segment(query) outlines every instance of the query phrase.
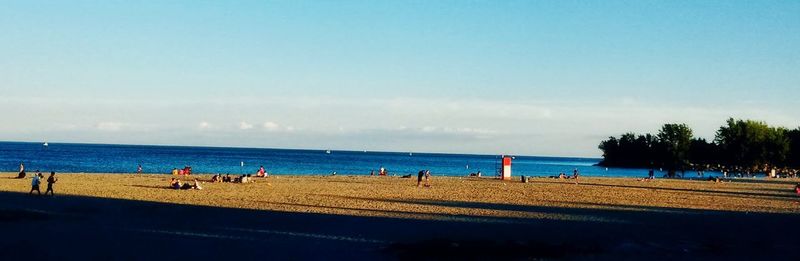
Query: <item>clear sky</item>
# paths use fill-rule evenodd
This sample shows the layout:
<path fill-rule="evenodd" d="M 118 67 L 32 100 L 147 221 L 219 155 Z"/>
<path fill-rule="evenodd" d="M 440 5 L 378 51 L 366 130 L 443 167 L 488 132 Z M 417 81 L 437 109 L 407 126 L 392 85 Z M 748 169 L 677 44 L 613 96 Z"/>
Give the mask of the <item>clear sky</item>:
<path fill-rule="evenodd" d="M 273 1 L 23 1 L 0 1 L 0 140 L 266 147 L 581 156 L 599 156 L 598 143 L 606 137 L 629 131 L 655 133 L 663 122 L 689 123 L 699 137 L 711 138 L 727 117 L 755 119 L 794 129 L 800 125 L 800 1 Z"/>

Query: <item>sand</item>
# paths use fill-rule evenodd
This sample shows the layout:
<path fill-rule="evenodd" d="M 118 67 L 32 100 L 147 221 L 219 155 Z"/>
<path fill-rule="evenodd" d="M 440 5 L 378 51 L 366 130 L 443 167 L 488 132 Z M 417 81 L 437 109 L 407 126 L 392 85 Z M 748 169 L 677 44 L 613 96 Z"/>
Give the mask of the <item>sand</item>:
<path fill-rule="evenodd" d="M 55 197 L 29 196 L 30 179 L 12 179 L 17 174 L 1 173 L 0 181 L 0 260 L 21 260 L 30 258 L 27 246 L 37 245 L 34 256 L 42 259 L 61 258 L 88 260 L 126 259 L 137 260 L 171 259 L 314 260 L 342 259 L 347 260 L 405 259 L 414 260 L 532 260 L 573 259 L 615 260 L 626 259 L 668 260 L 701 259 L 747 260 L 795 259 L 796 235 L 800 234 L 800 199 L 792 191 L 798 180 L 739 179 L 727 182 L 658 179 L 646 182 L 622 178 L 581 178 L 579 182 L 535 177 L 528 183 L 460 177 L 433 177 L 430 187 L 416 187 L 416 179 L 358 176 L 275 176 L 248 184 L 203 183 L 203 190 L 175 190 L 167 188 L 171 176 L 122 174 L 59 174 Z M 207 174 L 190 178 L 211 179 Z"/>
<path fill-rule="evenodd" d="M 189 177 L 179 177 L 184 181 L 198 179 L 202 181 L 203 190 L 173 190 L 167 188 L 171 175 L 102 174 L 80 174 L 65 173 L 56 175 L 60 178 L 55 188 L 58 194 L 208 206 L 280 211 L 413 218 L 455 218 L 450 216 L 535 218 L 556 219 L 604 219 L 597 217 L 540 213 L 533 211 L 515 211 L 514 206 L 528 206 L 649 211 L 708 210 L 765 213 L 800 213 L 799 200 L 792 189 L 800 180 L 741 179 L 718 183 L 707 181 L 657 179 L 653 181 L 644 182 L 626 178 L 582 178 L 578 181 L 546 178 L 534 178 L 528 183 L 481 178 L 455 177 L 433 177 L 430 187 L 416 187 L 416 180 L 393 177 L 343 176 L 272 176 L 268 178 L 256 178 L 254 183 L 245 184 L 225 183 L 209 183 L 210 175 L 196 175 Z M 30 179 L 11 179 L 17 174 L 3 173 L 0 177 L 0 191 L 27 192 L 30 188 Z M 468 204 L 501 204 L 511 206 L 507 209 L 471 208 Z M 448 204 L 427 204 L 426 201 L 451 202 Z"/>

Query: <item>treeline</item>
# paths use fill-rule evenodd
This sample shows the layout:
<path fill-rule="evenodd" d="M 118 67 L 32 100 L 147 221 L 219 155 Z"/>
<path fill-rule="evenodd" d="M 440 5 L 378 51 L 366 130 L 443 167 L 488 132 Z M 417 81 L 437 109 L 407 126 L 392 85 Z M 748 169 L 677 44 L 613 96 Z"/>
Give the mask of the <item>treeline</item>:
<path fill-rule="evenodd" d="M 787 169 L 800 167 L 800 128 L 790 130 L 779 127 L 772 127 L 763 122 L 750 120 L 735 120 L 731 117 L 716 133 L 715 139 L 711 141 L 694 137 L 691 129 L 685 124 L 664 124 L 656 135 L 627 133 L 618 138 L 610 137 L 600 143 L 599 149 L 603 151 L 603 161 L 599 164 L 604 166 L 658 168 L 664 168 L 671 171 L 689 169 L 704 170 L 709 169 L 746 171 L 751 172 L 765 172 L 771 169 Z"/>

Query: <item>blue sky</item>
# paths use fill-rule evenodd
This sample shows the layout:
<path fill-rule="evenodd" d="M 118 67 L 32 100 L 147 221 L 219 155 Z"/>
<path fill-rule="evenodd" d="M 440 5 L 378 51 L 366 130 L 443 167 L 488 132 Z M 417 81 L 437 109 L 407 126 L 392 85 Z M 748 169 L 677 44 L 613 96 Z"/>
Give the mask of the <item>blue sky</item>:
<path fill-rule="evenodd" d="M 605 137 L 628 131 L 655 132 L 664 122 L 682 122 L 691 125 L 698 136 L 710 138 L 727 117 L 750 118 L 791 129 L 800 125 L 800 1 L 118 1 L 3 1 L 0 5 L 0 117 L 0 140 L 92 142 L 442 152 L 599 156 L 596 145 Z"/>

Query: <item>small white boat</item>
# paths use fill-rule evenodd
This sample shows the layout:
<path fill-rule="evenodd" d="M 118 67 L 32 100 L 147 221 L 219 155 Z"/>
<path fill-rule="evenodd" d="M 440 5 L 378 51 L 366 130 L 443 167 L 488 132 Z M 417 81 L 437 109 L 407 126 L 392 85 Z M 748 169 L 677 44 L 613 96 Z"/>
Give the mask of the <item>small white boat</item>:
<path fill-rule="evenodd" d="M 44 147 L 48 147 L 49 146 L 48 142 L 44 142 L 43 145 Z"/>
<path fill-rule="evenodd" d="M 326 150 L 326 154 L 331 154 L 331 150 Z"/>

